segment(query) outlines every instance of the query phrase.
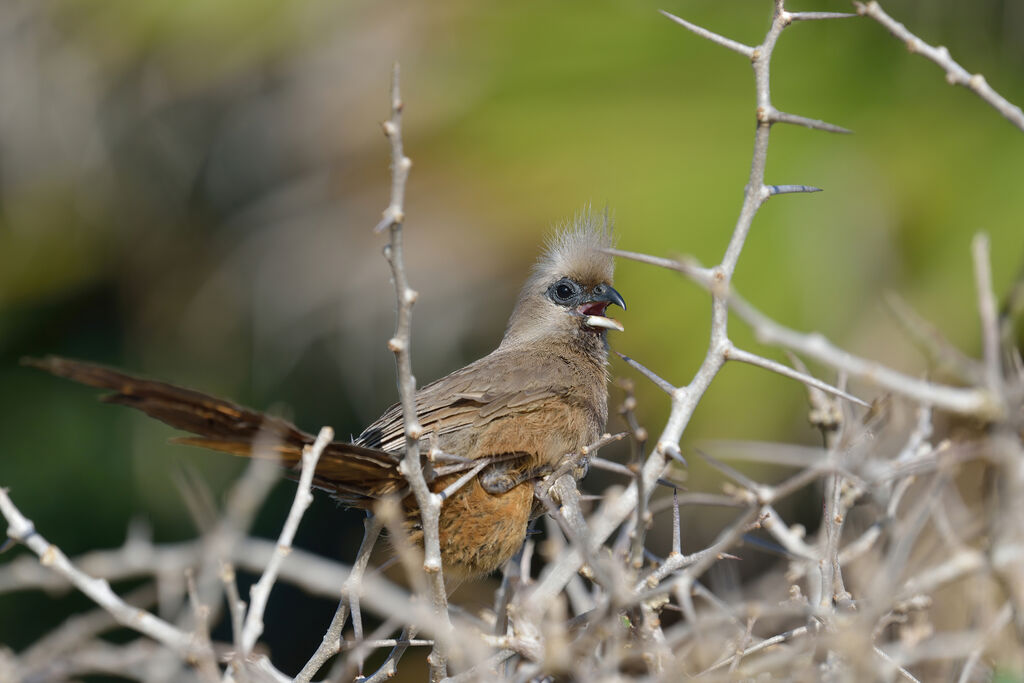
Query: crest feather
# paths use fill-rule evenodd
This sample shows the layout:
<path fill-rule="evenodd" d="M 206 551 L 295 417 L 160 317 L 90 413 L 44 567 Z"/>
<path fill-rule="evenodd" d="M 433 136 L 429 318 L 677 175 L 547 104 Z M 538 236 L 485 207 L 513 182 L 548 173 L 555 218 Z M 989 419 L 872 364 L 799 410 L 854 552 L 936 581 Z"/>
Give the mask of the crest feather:
<path fill-rule="evenodd" d="M 607 211 L 597 215 L 588 206 L 576 214 L 572 220 L 559 226 L 548 240 L 543 253 L 533 268 L 532 273 L 522 290 L 509 322 L 501 347 L 507 347 L 537 339 L 565 339 L 570 319 L 562 310 L 557 310 L 546 297 L 546 290 L 558 280 L 566 276 L 587 289 L 602 283 L 612 284 L 614 258 L 601 250 L 613 247 L 615 242 L 611 219 Z"/>
<path fill-rule="evenodd" d="M 561 224 L 547 241 L 544 252 L 535 266 L 532 281 L 556 280 L 562 277 L 568 277 L 581 283 L 590 284 L 612 281 L 614 270 L 614 258 L 601 250 L 613 247 L 615 243 L 612 221 L 607 211 L 597 214 L 588 206 L 576 214 L 571 221 Z"/>

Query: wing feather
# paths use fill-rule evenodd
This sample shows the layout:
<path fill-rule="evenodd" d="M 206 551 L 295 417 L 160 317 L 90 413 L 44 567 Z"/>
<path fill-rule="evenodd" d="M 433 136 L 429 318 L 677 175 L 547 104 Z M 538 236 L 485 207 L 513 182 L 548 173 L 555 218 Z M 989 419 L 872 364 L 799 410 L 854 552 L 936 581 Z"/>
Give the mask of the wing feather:
<path fill-rule="evenodd" d="M 491 354 L 442 379 L 421 388 L 416 395 L 417 418 L 425 434 L 447 435 L 466 427 L 480 427 L 510 414 L 528 412 L 548 398 L 566 395 L 578 381 L 573 376 L 569 364 L 547 356 L 540 357 L 523 351 L 499 349 Z M 400 404 L 394 404 L 381 417 L 360 434 L 355 443 L 394 453 L 402 452 L 405 443 L 404 424 Z"/>

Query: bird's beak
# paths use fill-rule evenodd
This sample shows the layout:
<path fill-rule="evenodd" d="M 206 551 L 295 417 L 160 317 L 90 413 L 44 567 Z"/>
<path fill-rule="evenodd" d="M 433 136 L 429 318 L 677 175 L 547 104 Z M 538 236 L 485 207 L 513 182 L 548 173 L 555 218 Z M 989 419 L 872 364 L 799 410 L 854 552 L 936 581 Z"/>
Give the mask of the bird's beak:
<path fill-rule="evenodd" d="M 602 284 L 593 291 L 576 310 L 585 317 L 584 324 L 592 328 L 600 328 L 624 331 L 622 324 L 615 320 L 604 315 L 606 309 L 610 304 L 614 304 L 625 310 L 626 304 L 621 294 L 608 284 Z"/>

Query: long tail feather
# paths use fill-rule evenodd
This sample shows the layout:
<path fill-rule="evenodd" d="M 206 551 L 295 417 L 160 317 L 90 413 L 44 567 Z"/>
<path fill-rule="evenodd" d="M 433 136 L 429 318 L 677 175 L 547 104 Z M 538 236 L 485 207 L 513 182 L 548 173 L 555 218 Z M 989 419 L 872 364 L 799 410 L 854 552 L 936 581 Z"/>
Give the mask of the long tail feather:
<path fill-rule="evenodd" d="M 22 363 L 80 383 L 114 392 L 101 397 L 103 401 L 135 408 L 167 424 L 195 435 L 174 440 L 178 442 L 246 457 L 254 456 L 254 443 L 269 444 L 270 453 L 278 455 L 283 466 L 295 466 L 300 460 L 303 447 L 313 443 L 315 437 L 280 418 L 257 412 L 200 392 L 159 381 L 140 378 L 104 366 L 53 356 L 41 358 L 24 358 Z M 399 488 L 402 481 L 395 468 L 398 458 L 390 453 L 345 442 L 332 442 L 324 451 L 317 467 L 316 478 L 320 487 L 330 490 L 344 502 L 356 505 Z"/>

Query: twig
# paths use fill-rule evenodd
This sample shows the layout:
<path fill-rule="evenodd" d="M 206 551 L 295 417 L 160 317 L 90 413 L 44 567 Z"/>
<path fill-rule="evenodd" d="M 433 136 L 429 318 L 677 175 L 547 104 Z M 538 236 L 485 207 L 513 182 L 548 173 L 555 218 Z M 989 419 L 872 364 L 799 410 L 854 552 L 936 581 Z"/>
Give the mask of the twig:
<path fill-rule="evenodd" d="M 796 558 L 812 562 L 818 557 L 813 550 L 804 540 L 802 531 L 795 530 L 787 524 L 772 505 L 762 505 L 760 512 L 760 527 L 767 531 L 790 553 Z"/>
<path fill-rule="evenodd" d="M 324 683 L 338 683 L 355 679 L 362 678 L 363 666 L 368 654 L 379 647 L 409 647 L 412 641 L 411 636 L 407 636 L 407 627 L 403 627 L 401 635 L 396 639 L 384 638 L 395 631 L 398 624 L 404 619 L 404 615 L 395 615 L 385 620 L 366 637 L 361 628 L 358 631 L 358 635 L 354 634 L 352 639 L 345 641 L 339 641 L 339 647 L 350 653 L 348 657 L 337 661 Z M 434 641 L 424 641 L 431 645 Z M 388 644 L 377 645 L 384 642 Z"/>
<path fill-rule="evenodd" d="M 980 364 L 957 348 L 931 323 L 923 318 L 901 297 L 894 293 L 886 293 L 885 302 L 897 320 L 940 370 L 947 370 L 954 373 L 961 380 L 967 383 L 974 384 L 982 382 L 984 377 Z"/>
<path fill-rule="evenodd" d="M 844 480 L 841 475 L 835 474 L 828 477 L 826 487 L 824 508 L 822 518 L 822 528 L 820 545 L 821 555 L 819 562 L 821 585 L 821 595 L 817 606 L 822 610 L 831 612 L 836 602 L 846 598 L 839 549 L 846 513 L 846 509 L 842 502 L 841 493 Z"/>
<path fill-rule="evenodd" d="M 439 494 L 442 503 L 448 499 L 473 479 L 481 471 L 486 467 L 490 465 L 492 461 L 485 459 L 481 459 L 481 462 L 478 463 L 453 482 L 444 488 Z"/>
<path fill-rule="evenodd" d="M 920 54 L 936 64 L 946 72 L 946 79 L 948 83 L 965 87 L 972 91 L 1020 130 L 1024 131 L 1024 111 L 1004 98 L 989 85 L 982 74 L 971 74 L 951 57 L 948 49 L 943 46 L 934 47 L 926 43 L 911 32 L 901 23 L 895 20 L 886 13 L 876 1 L 866 3 L 854 2 L 858 14 L 870 17 L 887 29 L 890 33 L 905 44 L 910 52 Z"/>
<path fill-rule="evenodd" d="M 809 630 L 807 626 L 801 626 L 765 639 L 738 652 L 732 657 L 723 660 L 703 671 L 699 675 L 700 677 L 721 669 L 735 661 L 775 645 L 789 641 L 808 634 Z"/>
<path fill-rule="evenodd" d="M 373 549 L 381 530 L 380 521 L 375 517 L 367 517 L 364 521 L 364 535 L 351 572 L 342 587 L 341 598 L 331 622 L 316 651 L 304 666 L 295 679 L 299 683 L 308 682 L 341 647 L 341 636 L 350 609 L 354 620 L 360 620 L 357 630 L 361 631 L 360 605 L 359 593 L 362 587 L 362 580 Z"/>
<path fill-rule="evenodd" d="M 647 430 L 640 425 L 635 413 L 637 402 L 632 381 L 628 380 L 619 381 L 626 395 L 618 412 L 625 421 L 629 428 L 632 435 L 632 452 L 630 463 L 634 480 L 640 485 L 640 480 L 635 478 L 635 474 L 641 465 L 646 452 L 646 446 L 649 436 Z M 630 562 L 634 569 L 642 568 L 644 555 L 647 529 L 654 518 L 649 511 L 646 498 L 641 491 L 638 497 L 640 502 L 636 510 L 630 555 Z"/>
<path fill-rule="evenodd" d="M 618 249 L 609 248 L 601 250 L 610 255 L 656 266 L 682 273 L 704 282 L 711 282 L 712 270 L 700 266 L 695 259 L 671 259 Z"/>
<path fill-rule="evenodd" d="M 503 663 L 517 654 L 511 650 L 505 649 L 499 651 L 483 662 L 457 675 L 444 679 L 442 683 L 468 683 L 481 680 L 490 680 L 489 676 L 481 676 L 481 674 L 490 674 L 495 671 L 497 666 Z"/>
<path fill-rule="evenodd" d="M 98 635 L 118 625 L 117 621 L 111 613 L 100 606 L 90 611 L 67 617 L 57 628 L 34 641 L 30 647 L 20 653 L 21 664 L 19 674 L 20 679 L 46 679 L 45 671 L 57 665 L 66 653 L 81 649 Z M 126 603 L 139 609 L 146 608 L 156 600 L 156 592 L 151 584 L 147 584 L 122 597 Z"/>
<path fill-rule="evenodd" d="M 969 683 L 972 673 L 983 653 L 987 642 L 1004 629 L 1013 617 L 1013 608 L 1012 604 L 1007 603 L 1000 610 L 992 622 L 978 639 L 977 644 L 965 662 L 957 683 Z"/>
<path fill-rule="evenodd" d="M 951 412 L 991 419 L 998 419 L 1005 414 L 1006 408 L 999 398 L 986 389 L 953 387 L 911 377 L 878 363 L 858 357 L 834 345 L 819 333 L 802 333 L 782 325 L 761 312 L 730 287 L 728 301 L 729 308 L 752 328 L 759 342 L 779 346 L 804 355 L 857 378 L 864 379 L 917 402 L 935 406 Z M 723 288 L 721 282 L 711 275 L 713 271 L 674 260 L 616 251 L 617 255 L 679 272 L 714 294 Z M 688 388 L 678 388 L 675 393 L 682 394 Z"/>
<path fill-rule="evenodd" d="M 615 353 L 629 365 L 640 372 L 666 393 L 671 396 L 677 391 L 676 387 L 639 362 L 623 354 L 616 351 Z"/>
<path fill-rule="evenodd" d="M 911 683 L 921 683 L 921 681 L 898 663 L 889 655 L 877 645 L 873 647 L 874 653 L 878 655 L 881 659 L 894 669 L 900 676 Z"/>
<path fill-rule="evenodd" d="M 786 377 L 797 380 L 811 387 L 839 397 L 866 408 L 871 407 L 868 403 L 842 390 L 805 373 L 793 369 L 771 360 L 737 348 L 730 344 L 725 351 L 727 360 L 734 360 L 766 369 Z"/>
<path fill-rule="evenodd" d="M 153 680 L 153 663 L 165 651 L 160 644 L 145 638 L 138 638 L 123 645 L 116 645 L 100 640 L 92 640 L 59 657 L 51 657 L 38 668 L 30 671 L 19 671 L 11 680 L 27 680 L 50 681 L 78 680 L 84 676 L 100 674 L 133 680 Z M 168 676 L 178 672 L 180 681 L 202 681 L 192 670 L 181 669 L 177 672 L 162 671 L 158 673 Z M 4 670 L 5 676 L 11 672 Z"/>
<path fill-rule="evenodd" d="M 673 489 L 672 506 L 672 543 L 671 554 L 681 554 L 681 534 L 680 513 L 678 492 Z"/>
<path fill-rule="evenodd" d="M 313 445 L 303 448 L 301 474 L 292 505 L 278 540 L 276 549 L 259 580 L 253 587 L 250 594 L 250 606 L 247 613 L 241 637 L 243 656 L 247 656 L 264 630 L 263 615 L 271 591 L 279 573 L 281 564 L 286 556 L 291 552 L 293 539 L 303 516 L 312 501 L 311 486 L 317 463 L 324 449 L 333 439 L 333 430 L 329 427 L 322 427 Z"/>
<path fill-rule="evenodd" d="M 778 323 L 759 311 L 733 291 L 730 300 L 730 306 L 739 317 L 749 324 L 760 342 L 789 349 L 847 373 L 852 377 L 864 379 L 917 402 L 937 407 L 960 414 L 997 418 L 1006 410 L 997 397 L 982 389 L 953 387 L 914 378 L 891 369 L 881 364 L 858 357 L 834 345 L 819 333 L 801 333 Z"/>
<path fill-rule="evenodd" d="M 788 17 L 793 21 L 826 20 L 851 18 L 857 16 L 856 14 L 837 12 L 790 12 Z"/>
<path fill-rule="evenodd" d="M 193 510 L 199 528 L 203 533 L 204 550 L 201 556 L 201 563 L 196 573 L 196 587 L 198 599 L 210 610 L 212 620 L 218 617 L 221 604 L 218 588 L 222 589 L 228 601 L 229 611 L 237 610 L 237 586 L 233 584 L 233 572 L 223 566 L 236 546 L 243 540 L 251 527 L 261 506 L 280 477 L 276 464 L 279 459 L 276 454 L 277 436 L 263 432 L 257 435 L 252 447 L 255 456 L 250 459 L 242 475 L 229 489 L 220 519 L 216 520 L 216 509 L 211 496 L 207 512 L 197 509 Z M 206 484 L 197 478 L 192 487 L 184 489 L 187 501 L 190 497 L 187 493 L 209 494 Z M 235 658 L 244 659 L 245 652 L 239 646 L 234 653 Z M 232 576 L 231 585 L 225 580 L 228 575 Z M 192 507 L 197 508 L 202 504 L 198 500 Z M 241 639 L 241 630 L 233 636 Z"/>
<path fill-rule="evenodd" d="M 394 612 L 405 614 L 414 627 L 408 627 L 400 638 L 407 640 L 413 638 L 419 630 L 428 630 L 435 643 L 432 652 L 437 650 L 457 654 L 461 660 L 478 654 L 469 646 L 476 644 L 454 639 L 456 635 L 446 610 L 441 616 L 437 614 L 432 601 L 430 576 L 423 571 L 422 554 L 412 544 L 406 524 L 405 512 L 396 496 L 389 496 L 380 500 L 375 507 L 375 514 L 389 534 L 389 540 L 395 555 L 402 566 L 412 588 L 412 596 L 407 598 L 405 604 Z M 385 663 L 373 676 L 379 676 L 389 665 L 393 670 L 406 648 L 400 643 L 388 658 L 394 660 L 392 664 Z M 365 596 L 369 598 L 373 589 L 368 587 Z M 457 641 L 460 646 L 458 650 L 451 649 Z M 435 668 L 432 664 L 432 673 Z M 443 638 L 445 642 L 439 643 Z"/>
<path fill-rule="evenodd" d="M 369 649 L 378 649 L 403 645 L 407 647 L 421 647 L 433 645 L 433 640 L 427 639 L 413 639 L 391 638 L 389 639 L 380 639 L 364 640 L 357 643 L 346 643 L 346 648 L 350 648 L 361 647 Z"/>
<path fill-rule="evenodd" d="M 243 649 L 241 639 L 244 622 L 246 605 L 241 599 L 239 594 L 234 566 L 226 560 L 222 560 L 220 576 L 224 588 L 232 630 L 233 650 L 231 663 L 235 677 L 244 683 L 245 678 Z"/>
<path fill-rule="evenodd" d="M 401 119 L 403 107 L 399 83 L 399 67 L 396 62 L 393 69 L 391 100 L 391 119 L 383 124 L 385 135 L 391 141 L 392 163 L 392 182 L 391 201 L 375 231 L 379 232 L 387 228 L 390 232 L 390 242 L 385 252 L 392 270 L 398 305 L 396 333 L 388 342 L 388 348 L 395 354 L 400 398 L 405 428 L 406 445 L 405 456 L 399 465 L 399 470 L 408 481 L 418 507 L 423 533 L 424 553 L 423 568 L 429 577 L 434 610 L 444 628 L 450 628 L 438 533 L 438 523 L 442 499 L 428 488 L 421 466 L 419 441 L 424 434 L 417 415 L 415 400 L 416 382 L 412 371 L 410 354 L 411 310 L 419 294 L 409 286 L 404 266 L 403 235 L 405 185 L 412 161 L 403 152 Z M 438 638 L 429 658 L 432 681 L 440 680 L 446 673 L 446 657 L 440 648 L 444 638 Z"/>
<path fill-rule="evenodd" d="M 7 536 L 30 548 L 39 558 L 42 565 L 60 574 L 94 602 L 112 614 L 119 623 L 146 635 L 176 652 L 182 658 L 200 658 L 211 654 L 208 647 L 201 644 L 191 635 L 148 612 L 127 604 L 113 591 L 107 581 L 89 576 L 75 567 L 58 547 L 49 543 L 34 527 L 31 521 L 24 517 L 11 500 L 6 489 L 0 487 L 0 511 L 8 522 Z"/>
<path fill-rule="evenodd" d="M 564 455 L 555 469 L 545 477 L 540 488 L 544 493 L 549 492 L 562 476 L 571 472 L 584 464 L 588 466 L 599 450 L 606 445 L 619 441 L 627 436 L 626 431 L 614 434 L 605 433 L 596 441 L 581 448 L 579 452 Z"/>
<path fill-rule="evenodd" d="M 985 377 L 986 384 L 990 392 L 997 396 L 1002 393 L 1002 372 L 1000 356 L 1000 338 L 996 302 L 993 290 L 989 242 L 987 235 L 979 232 L 972 241 L 972 253 L 974 265 L 976 290 L 978 299 Z"/>
<path fill-rule="evenodd" d="M 212 682 L 218 680 L 220 672 L 213 654 L 213 648 L 209 630 L 209 608 L 200 601 L 197 591 L 194 572 L 190 570 L 186 574 L 186 581 L 188 597 L 194 620 L 194 636 L 204 652 L 197 661 L 199 671 L 204 678 Z"/>
<path fill-rule="evenodd" d="M 398 664 L 412 641 L 415 631 L 413 627 L 407 626 L 402 631 L 398 640 L 382 664 L 374 673 L 367 677 L 360 679 L 360 683 L 376 683 L 379 681 L 388 680 L 395 676 Z"/>
<path fill-rule="evenodd" d="M 747 618 L 747 624 L 743 635 L 737 646 L 736 651 L 732 658 L 728 669 L 730 673 L 734 673 L 745 655 L 745 648 L 750 640 L 753 628 L 756 618 L 752 616 Z"/>
<path fill-rule="evenodd" d="M 645 589 L 652 589 L 659 586 L 663 580 L 681 569 L 685 569 L 683 578 L 690 583 L 717 560 L 726 549 L 731 547 L 745 532 L 748 525 L 758 518 L 758 507 L 749 507 L 743 514 L 721 532 L 711 545 L 705 549 L 689 555 L 670 554 L 663 565 L 650 572 L 647 576 L 636 583 L 634 590 L 638 592 Z M 650 597 L 640 594 L 638 601 Z"/>

